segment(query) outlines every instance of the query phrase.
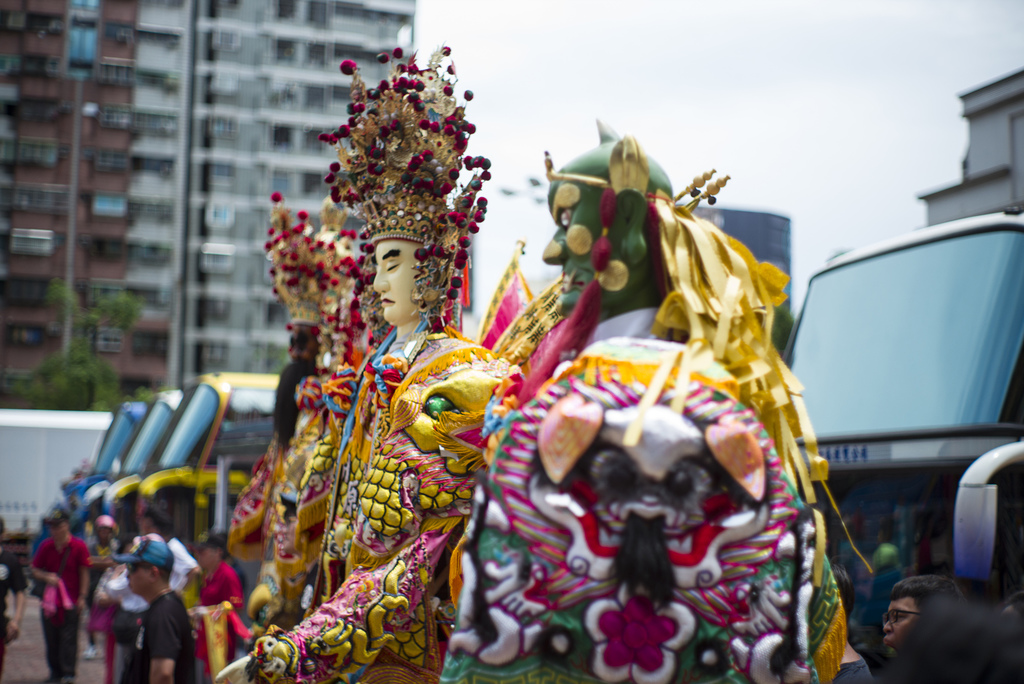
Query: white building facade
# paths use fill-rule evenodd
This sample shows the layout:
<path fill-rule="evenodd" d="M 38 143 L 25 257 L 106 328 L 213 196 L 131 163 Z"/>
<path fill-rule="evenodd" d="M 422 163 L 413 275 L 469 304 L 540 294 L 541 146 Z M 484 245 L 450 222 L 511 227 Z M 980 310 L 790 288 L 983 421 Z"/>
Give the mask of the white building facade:
<path fill-rule="evenodd" d="M 963 115 L 969 122 L 969 146 L 963 162 L 963 179 L 957 184 L 927 192 L 918 197 L 927 203 L 927 225 L 933 225 L 952 220 L 1024 206 L 1024 69 L 959 95 L 963 103 Z"/>
<path fill-rule="evenodd" d="M 415 0 L 367 0 L 363 2 L 328 2 L 321 0 L 195 0 L 196 6 L 191 139 L 181 325 L 175 328 L 180 333 L 180 379 L 212 371 L 273 372 L 284 362 L 288 338 L 286 312 L 274 301 L 263 246 L 267 236 L 271 192 L 281 192 L 293 212 L 303 208 L 315 215 L 329 189 L 323 180 L 330 162 L 330 148 L 318 140 L 319 133 L 335 130 L 348 119 L 350 79 L 337 68 L 343 59 L 356 59 L 367 83 L 384 78 L 387 69 L 374 59 L 378 53 L 411 44 Z"/>

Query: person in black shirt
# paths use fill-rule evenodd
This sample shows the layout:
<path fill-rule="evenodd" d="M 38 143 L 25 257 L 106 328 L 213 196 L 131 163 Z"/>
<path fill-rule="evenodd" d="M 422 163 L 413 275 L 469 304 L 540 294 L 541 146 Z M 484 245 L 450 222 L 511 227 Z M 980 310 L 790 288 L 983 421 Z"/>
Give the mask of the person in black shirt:
<path fill-rule="evenodd" d="M 142 625 L 120 684 L 195 684 L 194 642 L 188 614 L 179 596 L 170 588 L 169 581 L 175 557 L 166 543 L 147 538 L 141 540 L 129 554 L 115 555 L 115 561 L 128 564 L 130 589 L 150 604 L 143 618 Z"/>
<path fill-rule="evenodd" d="M 2 677 L 6 644 L 16 640 L 20 634 L 20 627 L 24 614 L 26 602 L 26 582 L 20 560 L 12 553 L 0 548 L 0 677 Z M 6 600 L 9 591 L 15 599 L 14 618 L 8 622 L 6 612 Z M 4 532 L 4 522 L 0 517 L 0 539 Z"/>
<path fill-rule="evenodd" d="M 289 353 L 293 360 L 280 372 L 276 396 L 273 428 L 280 448 L 287 448 L 290 440 L 294 435 L 298 414 L 298 409 L 295 397 L 296 386 L 306 377 L 315 374 L 316 368 L 314 361 L 319 348 L 316 329 L 306 324 L 293 322 L 293 331 L 290 342 Z"/>

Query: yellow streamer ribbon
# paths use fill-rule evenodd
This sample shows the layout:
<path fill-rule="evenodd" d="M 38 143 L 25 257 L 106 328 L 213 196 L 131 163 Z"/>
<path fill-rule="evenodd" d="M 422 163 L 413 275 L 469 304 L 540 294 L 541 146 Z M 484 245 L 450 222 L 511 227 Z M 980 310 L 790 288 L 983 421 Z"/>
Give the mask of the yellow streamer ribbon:
<path fill-rule="evenodd" d="M 679 356 L 679 352 L 667 352 L 662 355 L 662 361 L 638 406 L 638 413 L 636 417 L 626 430 L 623 440 L 624 446 L 636 446 L 639 442 L 642 431 L 644 417 L 646 413 L 659 399 L 665 384 Z"/>

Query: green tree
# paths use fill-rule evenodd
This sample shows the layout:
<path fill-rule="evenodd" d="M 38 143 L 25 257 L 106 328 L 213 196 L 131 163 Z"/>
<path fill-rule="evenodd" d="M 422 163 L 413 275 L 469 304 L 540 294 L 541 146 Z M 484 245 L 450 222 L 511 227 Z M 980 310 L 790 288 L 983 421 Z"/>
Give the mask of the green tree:
<path fill-rule="evenodd" d="M 775 313 L 772 331 L 772 340 L 773 344 L 780 355 L 784 353 L 790 337 L 794 324 L 794 317 L 787 302 L 775 308 Z"/>
<path fill-rule="evenodd" d="M 66 321 L 69 314 L 72 321 L 72 338 L 67 352 L 61 351 L 46 357 L 33 372 L 31 378 L 20 389 L 20 393 L 35 409 L 70 410 L 110 410 L 122 400 L 118 375 L 111 364 L 97 355 L 95 347 L 100 328 L 115 328 L 126 334 L 132 329 L 141 314 L 143 303 L 140 298 L 126 291 L 102 299 L 89 309 L 79 306 L 78 297 L 62 280 L 56 279 L 50 282 L 46 298 L 47 305 L 55 309 L 61 321 Z"/>

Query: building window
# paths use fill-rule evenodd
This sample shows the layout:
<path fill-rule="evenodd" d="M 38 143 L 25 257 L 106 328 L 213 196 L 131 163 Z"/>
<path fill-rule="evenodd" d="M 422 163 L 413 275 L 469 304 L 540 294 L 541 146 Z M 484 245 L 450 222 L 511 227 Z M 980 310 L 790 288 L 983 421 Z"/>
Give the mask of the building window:
<path fill-rule="evenodd" d="M 171 136 L 176 134 L 178 129 L 178 121 L 176 116 L 170 115 L 137 111 L 134 115 L 133 128 L 140 133 L 164 136 Z"/>
<path fill-rule="evenodd" d="M 336 105 L 347 105 L 350 100 L 350 89 L 345 86 L 331 86 L 331 92 L 332 104 Z"/>
<path fill-rule="evenodd" d="M 19 73 L 21 69 L 21 55 L 0 55 L 0 74 L 10 75 L 14 75 Z"/>
<path fill-rule="evenodd" d="M 230 310 L 230 302 L 225 299 L 219 299 L 205 298 L 200 301 L 201 315 L 205 318 L 220 319 L 224 319 L 228 317 Z"/>
<path fill-rule="evenodd" d="M 206 209 L 206 222 L 209 227 L 220 229 L 228 229 L 234 226 L 235 214 L 234 207 L 230 205 L 216 204 L 209 204 Z"/>
<path fill-rule="evenodd" d="M 227 355 L 227 343 L 217 343 L 209 342 L 204 344 L 202 353 L 204 362 L 218 364 L 225 362 Z"/>
<path fill-rule="evenodd" d="M 136 33 L 137 38 L 141 41 L 152 43 L 160 44 L 167 48 L 172 49 L 177 47 L 180 42 L 181 37 L 179 33 L 175 32 L 152 29 L 143 29 L 139 28 Z"/>
<path fill-rule="evenodd" d="M 287 195 L 290 191 L 290 174 L 285 171 L 274 171 L 271 180 L 271 192 L 278 192 Z"/>
<path fill-rule="evenodd" d="M 29 75 L 55 77 L 60 75 L 60 58 L 56 57 L 48 57 L 42 56 L 26 55 L 23 62 L 22 73 Z"/>
<path fill-rule="evenodd" d="M 219 72 L 210 77 L 210 91 L 215 94 L 226 95 L 232 95 L 238 92 L 239 80 L 238 74 L 222 72 Z"/>
<path fill-rule="evenodd" d="M 370 13 L 365 10 L 360 6 L 344 2 L 334 2 L 334 11 L 335 17 L 342 19 L 360 21 L 367 18 Z"/>
<path fill-rule="evenodd" d="M 294 18 L 296 11 L 296 4 L 295 0 L 277 0 L 277 17 L 281 19 L 287 19 Z"/>
<path fill-rule="evenodd" d="M 56 165 L 58 158 L 58 146 L 55 141 L 39 140 L 23 138 L 18 140 L 18 162 L 21 163 L 48 167 L 52 167 Z"/>
<path fill-rule="evenodd" d="M 215 30 L 211 32 L 211 45 L 214 50 L 227 51 L 237 51 L 240 46 L 240 34 L 234 31 L 222 30 Z"/>
<path fill-rule="evenodd" d="M 128 246 L 128 260 L 131 262 L 148 265 L 162 265 L 170 263 L 171 251 L 169 247 L 157 244 L 133 244 Z"/>
<path fill-rule="evenodd" d="M 272 326 L 283 325 L 289 322 L 289 316 L 287 311 L 284 306 L 277 302 L 267 302 L 266 315 L 268 325 Z"/>
<path fill-rule="evenodd" d="M 307 108 L 317 110 L 323 110 L 325 103 L 325 88 L 321 86 L 306 86 L 305 93 L 306 97 L 305 102 Z"/>
<path fill-rule="evenodd" d="M 96 153 L 94 162 L 95 168 L 99 171 L 123 171 L 127 169 L 127 154 L 121 151 L 99 149 Z"/>
<path fill-rule="evenodd" d="M 104 38 L 123 43 L 130 44 L 134 42 L 135 34 L 134 26 L 130 24 L 125 24 L 113 22 L 105 22 L 104 27 Z"/>
<path fill-rule="evenodd" d="M 55 120 L 59 113 L 59 103 L 51 100 L 42 100 L 22 99 L 18 106 L 18 109 L 21 120 L 28 121 L 36 121 L 47 122 Z"/>
<path fill-rule="evenodd" d="M 6 342 L 16 346 L 41 346 L 44 338 L 44 328 L 41 326 L 31 325 L 9 324 L 7 328 Z"/>
<path fill-rule="evenodd" d="M 17 143 L 16 140 L 8 139 L 0 139 L 0 163 L 13 163 L 16 158 Z M 10 190 L 10 188 L 5 189 Z"/>
<path fill-rule="evenodd" d="M 285 108 L 293 108 L 297 103 L 297 89 L 295 84 L 287 83 L 275 83 L 269 97 L 270 104 Z"/>
<path fill-rule="evenodd" d="M 309 195 L 312 194 L 316 194 L 322 191 L 324 184 L 323 177 L 317 173 L 307 173 L 302 173 L 302 182 L 303 194 Z"/>
<path fill-rule="evenodd" d="M 99 119 L 100 125 L 107 128 L 126 129 L 130 128 L 132 124 L 132 110 L 130 106 L 124 105 L 105 105 L 101 110 Z"/>
<path fill-rule="evenodd" d="M 45 14 L 37 14 L 31 13 L 27 15 L 25 29 L 26 31 L 36 33 L 42 33 L 61 34 L 64 30 L 64 23 L 61 16 Z"/>
<path fill-rule="evenodd" d="M 89 244 L 89 252 L 90 256 L 100 259 L 111 260 L 120 260 L 124 252 L 124 244 L 122 240 L 110 238 L 101 238 L 91 237 Z"/>
<path fill-rule="evenodd" d="M 132 164 L 133 171 L 142 172 L 158 173 L 164 176 L 168 176 L 173 172 L 174 160 L 166 158 L 138 157 L 132 157 Z"/>
<path fill-rule="evenodd" d="M 174 212 L 172 203 L 156 202 L 149 202 L 137 200 L 133 200 L 129 202 L 129 216 L 133 221 L 140 220 L 146 220 L 159 223 L 170 223 L 173 219 Z"/>
<path fill-rule="evenodd" d="M 209 120 L 209 127 L 210 135 L 214 138 L 227 139 L 234 138 L 237 133 L 237 122 L 234 118 L 220 117 L 214 117 Z"/>
<path fill-rule="evenodd" d="M 50 230 L 28 229 L 13 229 L 10 238 L 9 250 L 11 254 L 35 256 L 49 256 L 53 254 L 55 245 L 54 232 Z"/>
<path fill-rule="evenodd" d="M 316 26 L 324 27 L 327 22 L 327 3 L 321 0 L 310 0 L 308 7 L 308 12 L 307 17 L 308 23 L 312 24 Z"/>
<path fill-rule="evenodd" d="M 286 126 L 272 126 L 272 147 L 274 151 L 288 152 L 291 148 L 292 129 Z"/>
<path fill-rule="evenodd" d="M 22 186 L 15 188 L 14 197 L 14 208 L 18 210 L 56 214 L 65 214 L 68 209 L 68 193 L 66 187 L 56 188 Z"/>
<path fill-rule="evenodd" d="M 277 39 L 275 42 L 275 56 L 278 63 L 286 64 L 290 64 L 294 62 L 296 53 L 296 42 L 292 40 Z"/>
<path fill-rule="evenodd" d="M 127 210 L 127 202 L 125 197 L 121 195 L 99 194 L 95 194 L 93 200 L 92 213 L 97 216 L 114 217 L 122 217 L 126 216 Z"/>
<path fill-rule="evenodd" d="M 94 306 L 104 300 L 116 297 L 125 290 L 124 286 L 108 284 L 93 284 L 88 289 L 87 306 Z"/>
<path fill-rule="evenodd" d="M 11 304 L 22 305 L 38 305 L 45 304 L 47 290 L 49 285 L 49 280 L 22 279 L 12 278 L 7 282 L 7 299 Z"/>
<path fill-rule="evenodd" d="M 202 245 L 200 252 L 200 270 L 205 273 L 214 274 L 230 274 L 233 270 L 234 262 L 235 246 L 231 244 L 206 243 Z"/>
<path fill-rule="evenodd" d="M 103 63 L 100 67 L 99 82 L 107 84 L 129 86 L 134 83 L 134 67 L 130 65 Z"/>
<path fill-rule="evenodd" d="M 86 9 L 98 9 L 99 5 L 99 0 L 72 0 L 71 6 L 75 8 Z"/>
<path fill-rule="evenodd" d="M 213 162 L 208 165 L 209 173 L 209 182 L 217 185 L 229 184 L 233 181 L 234 173 L 233 164 L 221 162 Z"/>
<path fill-rule="evenodd" d="M 98 329 L 96 339 L 96 351 L 106 353 L 118 353 L 122 350 L 123 337 L 123 333 L 120 329 L 102 327 Z"/>
<path fill-rule="evenodd" d="M 153 288 L 130 288 L 129 292 L 141 299 L 145 308 L 155 310 L 169 310 L 171 297 L 169 289 Z"/>
<path fill-rule="evenodd" d="M 320 132 L 315 130 L 305 131 L 304 138 L 304 150 L 308 152 L 314 152 L 318 153 L 323 151 L 324 147 L 324 143 L 319 138 Z"/>
<path fill-rule="evenodd" d="M 136 85 L 157 88 L 161 88 L 168 92 L 177 92 L 179 85 L 179 78 L 177 74 L 159 71 L 143 70 L 139 70 L 136 74 Z"/>
<path fill-rule="evenodd" d="M 307 48 L 307 63 L 316 66 L 326 66 L 326 46 L 323 44 L 317 44 L 309 44 Z"/>
<path fill-rule="evenodd" d="M 168 347 L 168 334 L 159 332 L 135 331 L 132 335 L 132 352 L 136 355 L 157 355 L 162 356 L 166 355 Z"/>

